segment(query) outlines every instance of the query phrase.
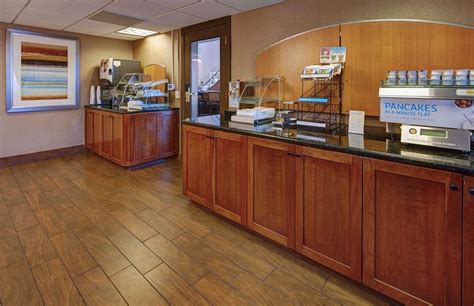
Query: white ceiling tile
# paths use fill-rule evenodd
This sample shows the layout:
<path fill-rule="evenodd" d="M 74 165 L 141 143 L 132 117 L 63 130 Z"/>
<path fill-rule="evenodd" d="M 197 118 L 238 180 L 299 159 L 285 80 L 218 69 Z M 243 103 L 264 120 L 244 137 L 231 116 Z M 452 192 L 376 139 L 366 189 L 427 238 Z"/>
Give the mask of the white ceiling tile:
<path fill-rule="evenodd" d="M 61 29 L 81 19 L 81 17 L 73 16 L 62 14 L 55 13 L 27 7 L 18 17 L 15 21 L 15 23 L 19 24 L 49 28 L 54 29 Z"/>
<path fill-rule="evenodd" d="M 230 7 L 216 2 L 201 2 L 196 4 L 182 8 L 180 11 L 196 16 L 207 19 L 214 19 L 234 14 L 241 12 L 236 9 Z"/>
<path fill-rule="evenodd" d="M 150 21 L 145 21 L 134 25 L 133 27 L 134 27 L 147 30 L 155 31 L 159 33 L 165 33 L 175 29 L 179 28 L 179 26 L 173 25 L 162 25 L 156 24 Z"/>
<path fill-rule="evenodd" d="M 271 5 L 284 2 L 284 0 L 218 0 L 216 1 L 243 11 L 246 11 L 255 9 Z"/>
<path fill-rule="evenodd" d="M 0 0 L 0 14 L 3 15 L 11 15 L 16 16 L 21 10 L 24 6 L 26 2 L 27 1 L 4 0 Z"/>
<path fill-rule="evenodd" d="M 130 35 L 123 34 L 117 33 L 111 33 L 103 36 L 106 37 L 117 39 L 127 40 L 132 41 L 137 40 L 142 38 L 142 37 Z"/>
<path fill-rule="evenodd" d="M 81 21 L 65 29 L 67 31 L 85 34 L 102 36 L 120 30 L 124 28 L 123 26 L 102 22 L 86 19 Z"/>
<path fill-rule="evenodd" d="M 143 19 L 147 19 L 155 17 L 170 11 L 170 9 L 160 6 L 148 3 L 141 0 L 117 0 L 117 1 L 105 7 L 104 10 L 110 12 L 127 16 Z"/>
<path fill-rule="evenodd" d="M 95 6 L 84 3 L 76 1 L 68 0 L 31 0 L 27 7 L 33 9 L 38 9 L 60 14 L 64 14 L 83 18 L 89 15 L 99 9 Z"/>
<path fill-rule="evenodd" d="M 71 0 L 69 1 L 80 3 L 84 3 L 93 6 L 102 8 L 100 7 L 102 7 L 113 2 L 113 0 Z"/>
<path fill-rule="evenodd" d="M 182 27 L 206 21 L 206 19 L 186 14 L 182 12 L 178 11 L 173 11 L 171 12 L 147 21 L 159 25 L 166 25 L 171 26 Z"/>
<path fill-rule="evenodd" d="M 0 14 L 0 22 L 9 23 L 11 23 L 14 19 L 17 16 L 15 15 L 9 15 L 1 13 Z"/>
<path fill-rule="evenodd" d="M 146 2 L 158 5 L 172 9 L 177 9 L 196 3 L 200 2 L 200 0 L 143 0 Z"/>
<path fill-rule="evenodd" d="M 41 20 L 21 19 L 17 19 L 16 21 L 15 19 L 15 24 L 23 25 L 28 26 L 43 28 L 47 29 L 60 30 L 64 28 L 64 25 L 49 22 L 46 20 Z"/>

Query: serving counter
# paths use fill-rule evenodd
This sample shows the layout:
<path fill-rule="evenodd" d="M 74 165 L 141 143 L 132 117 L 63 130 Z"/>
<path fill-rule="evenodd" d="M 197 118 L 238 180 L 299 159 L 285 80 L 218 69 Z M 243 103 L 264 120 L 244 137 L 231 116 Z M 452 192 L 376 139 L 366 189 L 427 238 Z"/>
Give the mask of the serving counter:
<path fill-rule="evenodd" d="M 85 145 L 87 149 L 123 167 L 132 167 L 153 162 L 179 154 L 179 108 L 166 108 L 130 111 L 121 109 L 117 106 L 105 105 L 87 105 L 85 109 Z"/>
<path fill-rule="evenodd" d="M 408 305 L 461 305 L 462 297 L 470 305 L 474 286 L 474 166 L 472 156 L 450 151 L 404 145 L 397 139 L 388 137 L 384 129 L 367 128 L 363 136 L 352 136 L 343 131 L 333 134 L 317 133 L 293 129 L 273 130 L 271 125 L 254 127 L 226 121 L 217 115 L 183 121 L 183 189 L 186 196 L 209 209 L 366 286 Z"/>

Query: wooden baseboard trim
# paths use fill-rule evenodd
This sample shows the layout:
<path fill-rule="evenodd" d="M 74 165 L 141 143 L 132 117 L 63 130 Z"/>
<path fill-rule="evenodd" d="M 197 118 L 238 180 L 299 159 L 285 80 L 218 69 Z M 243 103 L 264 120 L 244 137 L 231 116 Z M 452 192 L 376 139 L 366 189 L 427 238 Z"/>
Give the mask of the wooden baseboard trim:
<path fill-rule="evenodd" d="M 80 146 L 75 146 L 46 151 L 32 153 L 8 157 L 0 158 L 0 168 L 4 168 L 34 162 L 73 155 L 85 152 L 85 149 L 83 145 L 78 145 Z"/>

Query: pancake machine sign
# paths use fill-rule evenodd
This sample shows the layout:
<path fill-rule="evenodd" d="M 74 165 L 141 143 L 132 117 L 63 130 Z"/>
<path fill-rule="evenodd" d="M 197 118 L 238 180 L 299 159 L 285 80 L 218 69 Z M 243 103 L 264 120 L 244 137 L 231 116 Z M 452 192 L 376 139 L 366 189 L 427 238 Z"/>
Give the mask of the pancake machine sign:
<path fill-rule="evenodd" d="M 424 99 L 402 98 L 381 98 L 380 121 L 384 122 L 416 125 L 423 126 L 439 127 L 469 130 L 474 130 L 474 97 L 471 99 Z"/>

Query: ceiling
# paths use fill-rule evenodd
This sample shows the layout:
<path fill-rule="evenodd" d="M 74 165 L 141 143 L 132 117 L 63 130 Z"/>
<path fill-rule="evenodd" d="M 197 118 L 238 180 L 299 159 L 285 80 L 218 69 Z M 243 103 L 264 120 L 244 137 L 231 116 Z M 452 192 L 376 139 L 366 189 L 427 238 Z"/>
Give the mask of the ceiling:
<path fill-rule="evenodd" d="M 140 37 L 116 33 L 115 32 L 130 26 L 155 31 L 161 33 L 210 20 L 283 2 L 285 0 L 0 0 L 0 22 L 11 23 L 57 30 L 61 30 L 85 34 L 129 40 L 141 39 Z"/>

